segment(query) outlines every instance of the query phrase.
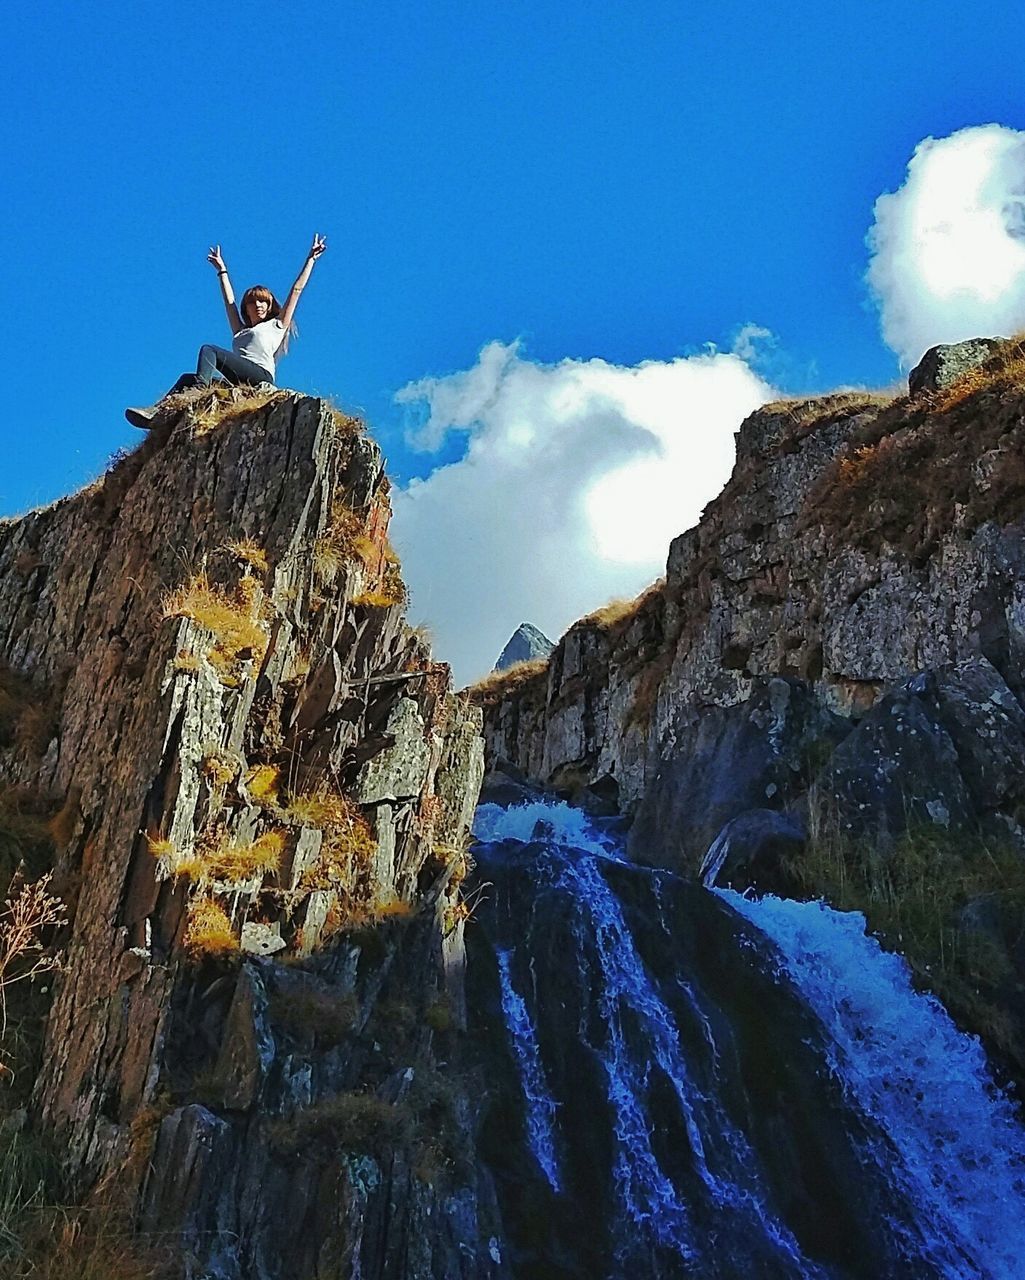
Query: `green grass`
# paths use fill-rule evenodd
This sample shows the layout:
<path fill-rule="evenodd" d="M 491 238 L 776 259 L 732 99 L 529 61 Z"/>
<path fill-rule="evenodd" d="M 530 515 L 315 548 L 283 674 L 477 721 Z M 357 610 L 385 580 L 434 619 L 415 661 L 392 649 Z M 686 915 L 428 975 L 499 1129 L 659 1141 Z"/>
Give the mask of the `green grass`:
<path fill-rule="evenodd" d="M 807 895 L 824 898 L 839 910 L 860 911 L 886 948 L 903 953 L 920 988 L 933 991 L 962 1026 L 974 1033 L 1013 1064 L 1016 1074 L 1025 1073 L 1025 1040 L 1011 1007 L 1024 993 L 1011 956 L 1025 929 L 1025 860 L 1009 841 L 987 840 L 933 826 L 909 828 L 890 850 L 844 834 L 835 821 L 814 821 L 807 849 L 788 863 L 788 872 Z M 992 924 L 983 930 L 966 927 L 963 911 L 970 905 L 983 907 Z"/>

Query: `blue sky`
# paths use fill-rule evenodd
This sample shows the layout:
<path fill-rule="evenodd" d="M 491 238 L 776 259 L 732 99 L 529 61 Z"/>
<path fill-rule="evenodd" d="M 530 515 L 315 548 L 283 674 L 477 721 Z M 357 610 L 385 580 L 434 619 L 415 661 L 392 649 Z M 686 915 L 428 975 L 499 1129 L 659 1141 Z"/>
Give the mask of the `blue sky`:
<path fill-rule="evenodd" d="M 284 294 L 317 230 L 329 240 L 298 314 L 300 337 L 281 369 L 281 383 L 328 394 L 367 415 L 400 482 L 460 457 L 467 437 L 449 435 L 439 454 L 410 451 L 402 435 L 411 410 L 392 401 L 404 384 L 472 368 L 486 343 L 522 341 L 524 357 L 543 364 L 597 358 L 622 367 L 697 353 L 753 322 L 776 335 L 759 371 L 776 387 L 791 391 L 892 382 L 899 373 L 864 284 L 874 201 L 900 186 L 917 143 L 989 121 L 1022 128 L 1020 7 L 997 1 L 982 16 L 960 4 L 664 3 L 600 6 L 570 0 L 557 4 L 198 5 L 187 0 L 170 8 L 149 3 L 21 6 L 7 14 L 0 125 L 9 193 L 0 207 L 0 250 L 14 320 L 7 328 L 1 513 L 11 513 L 58 496 L 95 476 L 113 450 L 137 443 L 122 407 L 154 398 L 193 361 L 202 341 L 228 342 L 207 246 L 219 240 L 238 291 L 257 280 Z"/>

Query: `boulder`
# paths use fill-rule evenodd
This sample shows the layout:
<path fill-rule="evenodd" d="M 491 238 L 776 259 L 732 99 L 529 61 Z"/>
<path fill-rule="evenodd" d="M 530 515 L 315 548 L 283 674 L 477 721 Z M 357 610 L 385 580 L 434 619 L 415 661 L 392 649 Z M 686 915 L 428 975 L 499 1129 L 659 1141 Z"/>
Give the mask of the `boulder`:
<path fill-rule="evenodd" d="M 718 886 L 742 890 L 751 887 L 763 892 L 787 893 L 786 859 L 799 856 L 804 847 L 806 838 L 804 829 L 795 816 L 761 808 L 747 811 L 725 825 L 710 846 L 701 864 L 699 875 L 706 888 Z"/>
<path fill-rule="evenodd" d="M 812 807 L 854 834 L 870 834 L 886 845 L 909 827 L 922 822 L 952 829 L 978 829 L 979 824 L 991 823 L 999 808 L 1016 805 L 1025 795 L 1021 762 L 1025 757 L 1025 712 L 999 673 L 984 657 L 973 657 L 937 670 L 921 672 L 881 699 L 835 752 L 812 791 Z"/>
<path fill-rule="evenodd" d="M 1003 339 L 991 337 L 987 338 L 975 338 L 951 344 L 939 344 L 929 349 L 909 375 L 909 391 L 912 396 L 925 392 L 934 392 L 942 390 L 951 385 L 971 369 L 984 363 L 1002 343 Z"/>
<path fill-rule="evenodd" d="M 732 706 L 683 707 L 663 745 L 630 834 L 629 851 L 635 860 L 678 870 L 695 869 L 724 825 L 748 810 L 784 808 L 800 795 L 839 741 L 850 731 L 850 723 L 823 707 L 806 681 L 774 677 L 754 681 L 754 690 L 748 701 Z"/>
<path fill-rule="evenodd" d="M 934 824 L 947 829 L 970 828 L 976 813 L 962 775 L 957 750 L 931 705 L 929 677 L 924 673 L 905 682 L 878 702 L 836 750 L 810 792 L 811 809 L 825 822 L 852 836 L 867 836 L 885 849 L 910 826 Z"/>

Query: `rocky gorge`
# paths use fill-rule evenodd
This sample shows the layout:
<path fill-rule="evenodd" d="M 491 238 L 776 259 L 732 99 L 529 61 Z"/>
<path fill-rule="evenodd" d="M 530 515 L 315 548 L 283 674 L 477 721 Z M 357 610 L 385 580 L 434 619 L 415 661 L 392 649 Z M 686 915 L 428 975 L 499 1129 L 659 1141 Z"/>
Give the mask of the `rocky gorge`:
<path fill-rule="evenodd" d="M 764 406 L 740 427 L 734 476 L 697 525 L 671 544 L 665 580 L 574 624 L 547 657 L 512 666 L 463 693 L 405 617 L 405 583 L 388 537 L 389 487 L 380 452 L 356 421 L 314 396 L 224 388 L 181 394 L 144 444 L 84 491 L 0 526 L 0 858 L 10 922 L 26 880 L 47 885 L 67 916 L 38 935 L 60 972 L 10 993 L 0 1154 L 0 1197 L 0 1275 L 157 1280 L 375 1280 L 700 1278 L 1011 1280 L 1024 1245 L 1025 1140 L 1009 1084 L 1025 1079 L 1022 912 L 1025 907 L 1025 465 L 1025 356 L 1017 345 L 991 341 L 934 354 L 907 397 L 849 392 Z"/>
<path fill-rule="evenodd" d="M 669 549 L 665 578 L 633 601 L 612 605 L 570 627 L 549 658 L 488 679 L 477 690 L 492 767 L 554 791 L 597 813 L 620 813 L 630 819 L 629 848 L 634 859 L 720 884 L 829 899 L 864 911 L 910 959 L 924 985 L 940 991 L 966 1027 L 983 1035 L 1008 1079 L 1025 1080 L 1025 954 L 1022 950 L 1025 767 L 1025 390 L 1021 345 L 987 340 L 933 351 L 912 375 L 913 397 L 852 392 L 767 405 L 742 423 L 733 475 L 696 527 L 677 536 Z"/>

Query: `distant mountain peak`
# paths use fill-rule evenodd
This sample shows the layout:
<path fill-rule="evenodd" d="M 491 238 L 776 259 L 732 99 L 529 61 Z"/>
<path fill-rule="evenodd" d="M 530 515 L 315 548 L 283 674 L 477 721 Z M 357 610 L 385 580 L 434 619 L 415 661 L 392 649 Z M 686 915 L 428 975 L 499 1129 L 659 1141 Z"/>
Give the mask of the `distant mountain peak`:
<path fill-rule="evenodd" d="M 555 647 L 554 643 L 535 626 L 527 622 L 522 622 L 518 627 L 504 648 L 495 665 L 494 670 L 503 670 L 520 662 L 548 657 Z"/>

